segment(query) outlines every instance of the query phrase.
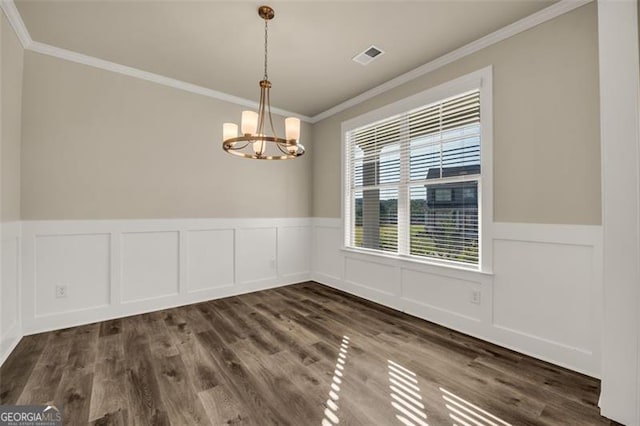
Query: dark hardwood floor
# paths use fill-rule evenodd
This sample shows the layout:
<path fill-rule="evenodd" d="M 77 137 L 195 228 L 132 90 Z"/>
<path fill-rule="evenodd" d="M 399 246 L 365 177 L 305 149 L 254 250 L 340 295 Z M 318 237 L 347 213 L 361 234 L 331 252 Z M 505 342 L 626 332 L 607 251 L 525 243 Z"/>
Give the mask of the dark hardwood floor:
<path fill-rule="evenodd" d="M 0 369 L 0 404 L 42 404 L 50 402 L 62 405 L 66 424 L 162 424 L 343 425 L 514 425 L 599 425 L 612 424 L 598 415 L 599 381 L 467 336 L 316 283 L 307 283 L 25 337 Z"/>

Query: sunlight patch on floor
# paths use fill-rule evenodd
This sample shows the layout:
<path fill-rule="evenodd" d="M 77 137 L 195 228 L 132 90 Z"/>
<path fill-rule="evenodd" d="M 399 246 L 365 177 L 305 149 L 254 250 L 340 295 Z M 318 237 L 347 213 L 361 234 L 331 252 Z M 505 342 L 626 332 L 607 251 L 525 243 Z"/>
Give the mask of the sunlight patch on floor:
<path fill-rule="evenodd" d="M 443 394 L 443 398 L 446 406 L 449 411 L 450 418 L 456 422 L 455 425 L 464 426 L 513 426 L 498 417 L 443 388 L 439 388 Z"/>
<path fill-rule="evenodd" d="M 393 361 L 388 360 L 388 369 L 391 404 L 396 411 L 396 418 L 402 423 L 407 426 L 429 426 L 426 422 L 427 417 L 421 395 L 416 374 L 410 370 Z"/>
<path fill-rule="evenodd" d="M 322 426 L 333 426 L 339 424 L 339 418 L 337 414 L 339 408 L 338 404 L 340 388 L 344 374 L 349 345 L 349 337 L 344 335 L 339 350 L 337 360 L 331 385 L 330 384 L 329 398 L 327 399 L 326 406 L 324 413 L 324 417 L 322 421 Z"/>

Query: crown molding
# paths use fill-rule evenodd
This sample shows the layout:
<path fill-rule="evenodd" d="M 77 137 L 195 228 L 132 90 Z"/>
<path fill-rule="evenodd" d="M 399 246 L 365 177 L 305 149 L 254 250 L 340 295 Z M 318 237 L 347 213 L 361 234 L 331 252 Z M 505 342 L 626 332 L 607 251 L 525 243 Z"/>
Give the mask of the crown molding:
<path fill-rule="evenodd" d="M 562 0 L 550 6 L 472 42 L 408 72 L 392 79 L 355 97 L 341 103 L 323 112 L 311 117 L 311 122 L 315 123 L 352 107 L 401 85 L 469 55 L 543 23 L 591 2 L 592 0 Z"/>
<path fill-rule="evenodd" d="M 258 109 L 258 103 L 253 101 L 218 91 L 179 80 L 101 59 L 47 44 L 33 41 L 30 45 L 28 49 L 34 52 L 101 69 L 137 78 L 170 87 L 231 103 L 255 109 Z M 284 116 L 294 116 L 299 118 L 304 121 L 309 122 L 312 118 L 271 106 L 271 112 Z"/>
<path fill-rule="evenodd" d="M 0 5 L 21 43 L 24 49 L 73 62 L 113 72 L 152 82 L 177 89 L 219 100 L 254 109 L 258 108 L 257 102 L 186 82 L 102 59 L 32 40 L 30 35 L 13 0 L 0 0 Z M 311 122 L 311 117 L 275 107 L 270 107 L 273 113 L 284 116 L 294 116 L 305 122 Z"/>
<path fill-rule="evenodd" d="M 311 117 L 274 107 L 271 112 L 285 116 L 294 116 L 313 124 L 361 103 L 383 93 L 471 54 L 543 23 L 591 2 L 592 0 L 561 0 L 546 8 L 453 51 L 362 93 L 327 110 Z M 33 41 L 17 9 L 13 0 L 0 0 L 0 5 L 24 48 L 35 52 L 133 77 L 227 102 L 251 108 L 257 108 L 257 102 L 179 80 L 79 53 L 43 43 Z"/>
<path fill-rule="evenodd" d="M 0 7 L 4 12 L 7 19 L 11 25 L 23 48 L 27 49 L 31 45 L 32 41 L 29 33 L 13 0 L 0 0 Z"/>

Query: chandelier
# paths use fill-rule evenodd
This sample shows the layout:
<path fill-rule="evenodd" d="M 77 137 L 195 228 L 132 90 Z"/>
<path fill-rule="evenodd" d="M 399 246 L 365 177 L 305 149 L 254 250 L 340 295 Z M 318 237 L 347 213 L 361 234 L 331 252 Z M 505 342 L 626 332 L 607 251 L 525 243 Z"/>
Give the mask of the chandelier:
<path fill-rule="evenodd" d="M 267 72 L 268 21 L 274 18 L 275 14 L 273 9 L 268 6 L 260 6 L 257 13 L 265 21 L 264 38 L 264 78 L 259 82 L 260 92 L 258 111 L 243 111 L 241 119 L 241 136 L 238 136 L 238 126 L 234 123 L 223 123 L 223 149 L 231 154 L 246 158 L 269 160 L 290 159 L 303 155 L 305 151 L 304 147 L 299 143 L 300 131 L 300 119 L 293 117 L 285 118 L 285 138 L 278 137 L 275 131 L 272 118 L 269 93 L 271 86 Z M 270 136 L 266 131 L 270 129 Z"/>

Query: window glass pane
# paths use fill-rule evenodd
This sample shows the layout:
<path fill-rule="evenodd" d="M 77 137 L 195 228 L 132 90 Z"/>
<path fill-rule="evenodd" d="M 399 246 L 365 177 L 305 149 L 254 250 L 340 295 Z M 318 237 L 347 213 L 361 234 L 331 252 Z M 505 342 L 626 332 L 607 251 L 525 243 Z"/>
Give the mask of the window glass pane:
<path fill-rule="evenodd" d="M 478 208 L 477 181 L 469 181 L 429 185 L 411 186 L 410 193 L 411 226 L 410 233 L 410 254 L 414 255 L 455 261 L 474 264 L 478 264 Z"/>
<path fill-rule="evenodd" d="M 400 151 L 398 142 L 387 146 L 386 146 L 381 150 L 379 160 L 379 184 L 392 183 L 400 182 Z"/>
<path fill-rule="evenodd" d="M 410 167 L 409 174 L 411 180 L 440 179 L 445 177 L 480 174 L 480 112 L 479 93 L 476 91 L 446 100 L 440 103 L 412 111 L 408 115 L 410 146 Z"/>
<path fill-rule="evenodd" d="M 398 193 L 397 189 L 366 189 L 361 191 L 356 191 L 355 196 L 355 221 L 354 233 L 352 240 L 355 247 L 360 247 L 391 252 L 397 252 L 397 219 Z"/>
<path fill-rule="evenodd" d="M 423 180 L 428 178 L 429 174 L 433 175 L 434 171 L 439 178 L 440 158 L 440 147 L 439 138 L 432 136 L 428 137 L 412 140 L 410 146 L 410 180 Z"/>
<path fill-rule="evenodd" d="M 443 132 L 442 147 L 442 155 L 443 177 L 456 176 L 470 174 L 480 174 L 480 127 L 478 123 L 472 125 Z M 444 169 L 447 169 L 447 174 Z"/>
<path fill-rule="evenodd" d="M 380 184 L 399 182 L 400 176 L 400 159 L 399 152 L 402 121 L 401 117 L 396 117 L 350 132 L 347 139 L 350 146 L 351 163 L 354 171 L 353 186 L 372 186 Z"/>

